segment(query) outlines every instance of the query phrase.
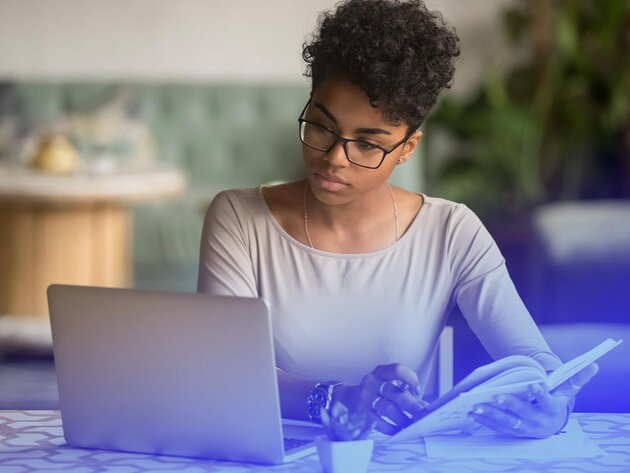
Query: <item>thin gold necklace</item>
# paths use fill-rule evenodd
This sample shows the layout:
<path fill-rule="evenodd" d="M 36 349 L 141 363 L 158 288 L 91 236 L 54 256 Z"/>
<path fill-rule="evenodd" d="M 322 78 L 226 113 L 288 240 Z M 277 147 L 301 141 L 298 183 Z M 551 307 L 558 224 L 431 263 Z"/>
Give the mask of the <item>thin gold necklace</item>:
<path fill-rule="evenodd" d="M 304 213 L 304 228 L 307 239 L 310 247 L 314 249 L 314 247 L 308 231 L 308 220 L 307 201 L 308 185 L 309 187 L 308 178 L 305 182 L 304 191 L 304 203 L 303 207 Z M 395 225 L 395 241 L 384 247 L 386 248 L 392 245 L 399 240 L 399 220 L 397 204 L 394 194 L 388 182 L 387 185 L 392 199 L 394 211 Z"/>

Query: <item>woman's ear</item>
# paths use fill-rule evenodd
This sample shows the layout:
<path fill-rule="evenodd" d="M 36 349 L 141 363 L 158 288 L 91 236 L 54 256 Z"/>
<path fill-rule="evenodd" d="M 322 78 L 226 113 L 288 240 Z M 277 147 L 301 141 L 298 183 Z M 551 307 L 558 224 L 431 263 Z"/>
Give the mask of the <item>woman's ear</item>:
<path fill-rule="evenodd" d="M 418 130 L 410 136 L 410 137 L 402 147 L 402 151 L 401 154 L 397 160 L 396 165 L 401 164 L 405 162 L 410 159 L 414 152 L 422 137 L 422 132 Z"/>

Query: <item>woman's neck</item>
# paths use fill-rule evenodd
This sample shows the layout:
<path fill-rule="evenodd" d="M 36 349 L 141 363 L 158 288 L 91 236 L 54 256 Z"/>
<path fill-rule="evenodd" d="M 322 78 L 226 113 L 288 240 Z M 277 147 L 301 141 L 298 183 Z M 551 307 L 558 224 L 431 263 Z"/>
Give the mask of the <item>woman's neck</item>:
<path fill-rule="evenodd" d="M 349 202 L 336 205 L 330 205 L 320 201 L 309 188 L 306 189 L 305 210 L 305 216 L 308 222 L 308 231 L 315 247 L 323 249 L 336 246 L 358 248 L 373 247 L 377 249 L 391 244 L 396 241 L 397 233 L 396 224 L 397 216 L 395 198 L 387 183 L 363 194 Z"/>

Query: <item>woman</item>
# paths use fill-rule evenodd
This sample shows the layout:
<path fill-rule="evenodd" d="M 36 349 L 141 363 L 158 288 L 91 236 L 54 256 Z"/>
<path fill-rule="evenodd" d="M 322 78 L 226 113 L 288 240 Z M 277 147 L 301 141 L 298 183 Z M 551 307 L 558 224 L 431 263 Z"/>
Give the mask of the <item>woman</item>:
<path fill-rule="evenodd" d="M 373 412 L 377 430 L 392 435 L 421 415 L 424 404 L 420 399 L 437 340 L 453 304 L 458 304 L 473 330 L 494 358 L 515 354 L 531 356 L 550 372 L 561 364 L 544 341 L 513 286 L 498 248 L 479 220 L 466 206 L 390 186 L 387 181 L 395 167 L 409 161 L 423 134 L 418 130 L 441 90 L 449 86 L 454 71 L 453 60 L 459 54 L 457 37 L 438 12 L 429 12 L 420 0 L 351 0 L 322 15 L 318 32 L 302 51 L 312 83 L 311 95 L 298 120 L 307 179 L 282 185 L 222 192 L 212 201 L 206 216 L 202 238 L 198 291 L 217 294 L 265 298 L 271 311 L 283 417 L 318 421 L 320 409 L 339 399 L 354 412 Z M 529 399 L 506 395 L 493 404 L 478 406 L 471 415 L 481 424 L 517 436 L 545 437 L 559 431 L 567 421 L 578 387 L 588 381 L 597 368 L 591 367 L 552 395 L 538 388 Z"/>

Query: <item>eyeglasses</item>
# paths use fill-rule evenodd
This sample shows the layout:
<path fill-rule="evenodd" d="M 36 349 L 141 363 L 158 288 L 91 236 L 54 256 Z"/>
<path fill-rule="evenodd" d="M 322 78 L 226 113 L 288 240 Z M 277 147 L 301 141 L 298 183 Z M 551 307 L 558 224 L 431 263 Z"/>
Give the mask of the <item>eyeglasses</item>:
<path fill-rule="evenodd" d="M 352 164 L 371 169 L 376 169 L 380 167 L 386 156 L 395 150 L 408 140 L 415 131 L 415 130 L 410 133 L 390 149 L 385 148 L 359 140 L 347 139 L 339 136 L 321 124 L 309 121 L 303 118 L 306 111 L 310 103 L 310 99 L 305 106 L 298 120 L 300 137 L 301 142 L 313 149 L 320 151 L 328 152 L 335 146 L 337 142 L 341 143 L 347 158 Z"/>

